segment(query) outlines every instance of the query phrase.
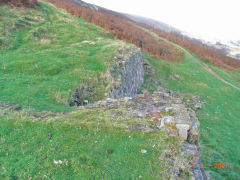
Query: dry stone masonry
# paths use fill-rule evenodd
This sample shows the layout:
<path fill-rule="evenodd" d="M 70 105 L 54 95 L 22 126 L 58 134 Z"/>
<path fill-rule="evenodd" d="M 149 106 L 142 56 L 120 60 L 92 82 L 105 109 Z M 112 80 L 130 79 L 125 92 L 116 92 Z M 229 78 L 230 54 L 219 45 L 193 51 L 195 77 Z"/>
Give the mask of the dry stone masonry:
<path fill-rule="evenodd" d="M 183 145 L 183 153 L 188 156 L 192 157 L 192 163 L 197 167 L 200 160 L 199 133 L 199 125 L 198 119 L 195 113 L 192 109 L 193 106 L 193 109 L 198 102 L 199 105 L 200 101 L 199 100 L 195 101 L 191 101 L 191 106 L 190 108 L 189 102 L 186 103 L 183 97 L 179 96 L 171 95 L 174 93 L 159 92 L 151 93 L 138 94 L 133 97 L 126 97 L 118 99 L 114 99 L 108 98 L 105 100 L 100 101 L 84 106 L 79 107 L 79 110 L 86 109 L 104 109 L 104 111 L 108 111 L 112 116 L 116 118 L 120 116 L 129 119 L 140 119 L 142 123 L 130 125 L 126 127 L 126 131 L 130 131 L 151 132 L 156 133 L 161 130 L 168 132 L 169 136 L 173 136 L 182 139 Z M 208 179 L 204 171 L 200 169 L 193 169 L 193 174 L 196 180 L 203 180 Z M 119 114 L 116 111 L 117 109 L 124 112 Z"/>
<path fill-rule="evenodd" d="M 144 59 L 139 48 L 134 47 L 136 46 L 131 46 L 129 47 L 125 47 L 119 50 L 117 54 L 113 57 L 113 60 L 115 64 L 111 69 L 110 71 L 111 77 L 110 84 L 111 86 L 109 94 L 108 92 L 108 97 L 112 98 L 133 97 L 138 91 L 144 80 L 144 74 L 143 61 Z"/>
<path fill-rule="evenodd" d="M 174 136 L 181 139 L 183 143 L 183 153 L 188 156 L 192 157 L 192 162 L 197 168 L 199 162 L 201 162 L 200 158 L 199 135 L 199 128 L 200 124 L 194 110 L 202 108 L 202 104 L 199 97 L 190 94 L 185 97 L 182 97 L 171 91 L 167 92 L 162 87 L 162 91 L 156 92 L 152 94 L 147 93 L 136 95 L 144 80 L 144 74 L 151 75 L 155 74 L 155 72 L 147 61 L 143 57 L 140 50 L 134 46 L 130 46 L 119 49 L 118 53 L 113 58 L 113 66 L 109 70 L 110 77 L 106 78 L 109 83 L 109 92 L 106 100 L 95 102 L 95 103 L 84 107 L 80 107 L 79 110 L 84 109 L 94 109 L 103 108 L 106 110 L 125 110 L 125 112 L 120 115 L 126 118 L 137 118 L 142 120 L 142 123 L 126 127 L 127 131 L 157 132 L 160 130 L 166 131 L 170 136 Z M 193 171 L 194 178 L 197 180 L 203 180 L 208 179 L 204 171 L 200 169 L 194 168 Z M 113 111 L 111 112 L 112 116 L 120 116 Z M 179 81 L 181 78 L 177 75 L 173 77 Z M 172 171 L 180 172 L 176 168 Z M 180 176 L 178 172 L 176 176 Z"/>
<path fill-rule="evenodd" d="M 164 131 L 170 135 L 168 136 L 173 136 L 182 140 L 182 152 L 191 158 L 195 168 L 192 169 L 192 173 L 195 180 L 205 180 L 209 179 L 203 169 L 199 169 L 197 164 L 201 163 L 200 157 L 199 136 L 199 128 L 200 124 L 194 111 L 203 107 L 199 97 L 190 94 L 183 97 L 171 91 L 167 91 L 161 88 L 163 90 L 152 93 L 137 94 L 139 88 L 142 84 L 144 80 L 144 74 L 150 75 L 155 73 L 151 68 L 151 67 L 144 59 L 139 48 L 132 46 L 121 48 L 113 58 L 113 66 L 109 70 L 109 75 L 106 79 L 109 83 L 108 89 L 109 91 L 105 100 L 95 102 L 95 103 L 79 107 L 78 111 L 90 109 L 95 110 L 103 110 L 108 113 L 114 118 L 122 117 L 131 120 L 138 119 L 131 124 L 125 127 L 126 131 L 134 131 L 158 133 L 160 131 Z M 181 169 L 177 167 L 173 167 L 173 171 L 177 179 L 181 178 Z M 21 107 L 6 106 L 2 107 L 17 110 Z M 43 119 L 44 117 L 35 114 L 34 118 L 38 117 Z M 146 153 L 146 150 L 142 149 L 140 153 Z M 139 122 L 135 124 L 134 122 Z"/>

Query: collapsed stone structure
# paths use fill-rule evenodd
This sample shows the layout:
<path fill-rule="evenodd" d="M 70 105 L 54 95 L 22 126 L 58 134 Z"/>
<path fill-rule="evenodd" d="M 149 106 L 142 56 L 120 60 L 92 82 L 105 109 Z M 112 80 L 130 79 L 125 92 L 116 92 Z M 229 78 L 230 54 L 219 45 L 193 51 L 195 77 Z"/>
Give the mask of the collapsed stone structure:
<path fill-rule="evenodd" d="M 137 94 L 138 90 L 144 81 L 144 74 L 150 75 L 155 73 L 147 61 L 145 61 L 139 49 L 132 47 L 120 49 L 113 59 L 115 64 L 110 70 L 111 77 L 108 79 L 110 86 L 107 100 L 95 102 L 95 103 L 84 107 L 80 107 L 79 110 L 84 109 L 92 109 L 104 108 L 125 110 L 126 113 L 120 114 L 126 118 L 138 118 L 142 119 L 142 124 L 136 124 L 132 126 L 125 127 L 127 131 L 133 130 L 145 132 L 158 132 L 160 129 L 166 131 L 170 136 L 174 136 L 181 139 L 183 143 L 183 153 L 188 156 L 192 157 L 192 164 L 194 164 L 193 173 L 195 180 L 204 180 L 209 179 L 203 169 L 198 168 L 198 164 L 201 163 L 200 157 L 199 136 L 199 128 L 200 124 L 194 110 L 199 109 L 202 107 L 199 96 L 188 95 L 189 99 L 185 101 L 183 97 L 177 95 L 173 91 L 168 92 L 161 88 L 163 92 L 156 92 L 152 94 L 148 93 L 142 94 Z M 178 172 L 175 177 L 180 177 L 179 172 L 176 168 L 172 170 Z M 112 116 L 117 116 L 113 111 Z M 151 126 L 149 126 L 149 122 L 151 122 Z"/>
<path fill-rule="evenodd" d="M 163 90 L 152 93 L 137 94 L 138 88 L 143 84 L 144 74 L 150 74 L 155 72 L 151 70 L 150 65 L 144 61 L 139 49 L 130 49 L 119 50 L 119 56 L 114 57 L 117 63 L 111 70 L 111 90 L 108 95 L 109 98 L 84 106 L 80 106 L 77 110 L 90 109 L 104 109 L 104 111 L 109 111 L 112 117 L 121 116 L 127 119 L 141 119 L 140 123 L 127 126 L 125 131 L 130 131 L 151 132 L 156 133 L 161 130 L 165 131 L 169 136 L 173 136 L 182 140 L 182 152 L 186 155 L 192 158 L 192 164 L 194 164 L 192 171 L 195 180 L 204 180 L 211 179 L 206 174 L 204 170 L 199 168 L 199 164 L 201 164 L 199 141 L 199 128 L 200 124 L 194 110 L 200 109 L 202 105 L 199 97 L 194 95 L 189 94 L 187 99 L 171 91 L 167 91 L 161 88 Z M 17 111 L 21 110 L 21 106 L 4 105 L 0 105 L 0 107 Z M 35 114 L 31 117 L 36 118 L 44 119 L 50 116 L 55 116 L 58 114 L 42 115 Z M 173 171 L 177 179 L 181 177 L 181 170 L 177 167 L 173 167 Z M 116 113 L 116 110 L 120 110 L 125 113 Z M 123 55 L 127 52 L 127 55 Z"/>
<path fill-rule="evenodd" d="M 178 138 L 182 139 L 183 145 L 183 153 L 188 156 L 192 157 L 192 164 L 195 164 L 195 168 L 193 170 L 193 174 L 196 180 L 207 179 L 205 172 L 201 169 L 197 168 L 199 163 L 201 162 L 200 158 L 199 135 L 199 124 L 198 119 L 195 113 L 191 107 L 186 108 L 184 98 L 180 96 L 179 97 L 171 96 L 171 93 L 161 92 L 156 92 L 152 94 L 148 93 L 142 94 L 138 94 L 133 97 L 128 97 L 117 99 L 112 99 L 110 98 L 90 104 L 84 107 L 79 107 L 79 110 L 86 109 L 103 109 L 110 111 L 112 116 L 121 116 L 125 118 L 132 119 L 139 118 L 143 123 L 125 127 L 127 131 L 155 132 L 157 132 L 160 130 L 166 131 L 170 136 L 174 136 Z M 115 113 L 115 110 L 123 110 L 124 112 L 119 115 Z M 194 107 L 198 102 L 192 104 Z"/>

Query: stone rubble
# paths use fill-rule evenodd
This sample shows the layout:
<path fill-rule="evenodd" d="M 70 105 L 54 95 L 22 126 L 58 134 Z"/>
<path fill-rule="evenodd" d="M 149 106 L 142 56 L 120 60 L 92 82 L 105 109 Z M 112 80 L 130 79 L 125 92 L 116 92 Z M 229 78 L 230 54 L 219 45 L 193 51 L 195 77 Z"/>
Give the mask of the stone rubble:
<path fill-rule="evenodd" d="M 197 165 L 200 160 L 199 133 L 199 128 L 200 124 L 194 110 L 197 103 L 201 103 L 199 99 L 194 95 L 195 100 L 185 102 L 184 97 L 179 96 L 174 93 L 164 91 L 166 92 L 159 92 L 139 94 L 133 97 L 126 97 L 118 99 L 112 99 L 110 98 L 90 104 L 86 106 L 79 107 L 79 110 L 86 109 L 104 109 L 112 112 L 110 114 L 115 117 L 118 116 L 122 116 L 129 119 L 133 118 L 137 118 L 142 120 L 142 124 L 137 124 L 130 126 L 126 127 L 126 131 L 152 132 L 156 133 L 160 130 L 164 130 L 170 135 L 181 139 L 183 143 L 183 153 L 188 156 L 192 158 L 192 163 Z M 193 169 L 193 175 L 196 180 L 205 180 L 206 178 L 199 179 L 199 177 L 206 177 L 205 171 L 197 169 Z M 176 175 L 176 177 L 180 177 L 180 171 L 176 166 L 173 170 Z M 113 110 L 123 110 L 127 113 L 121 113 L 121 115 L 116 114 Z M 147 122 L 151 122 L 153 124 L 149 127 Z"/>
<path fill-rule="evenodd" d="M 169 77 L 170 80 L 175 81 L 182 81 L 183 79 L 180 75 L 176 74 L 172 75 Z"/>
<path fill-rule="evenodd" d="M 150 121 L 154 122 L 155 126 L 150 128 L 144 125 L 140 125 L 138 124 L 133 127 L 127 127 L 128 130 L 134 130 L 146 132 L 150 131 L 156 128 L 164 130 L 171 136 L 176 136 L 184 140 L 191 137 L 194 142 L 198 141 L 199 133 L 199 124 L 195 112 L 186 108 L 182 99 L 170 96 L 168 93 L 160 92 L 156 92 L 152 94 L 144 93 L 146 94 L 139 94 L 132 98 L 130 97 L 125 97 L 120 99 L 116 99 L 108 98 L 106 100 L 100 101 L 84 106 L 79 107 L 79 110 L 84 109 L 94 109 L 103 108 L 109 109 L 113 107 L 116 109 L 125 110 L 130 113 L 121 114 L 121 116 L 128 118 L 139 118 L 143 121 Z M 112 113 L 113 116 L 116 116 L 115 113 Z"/>

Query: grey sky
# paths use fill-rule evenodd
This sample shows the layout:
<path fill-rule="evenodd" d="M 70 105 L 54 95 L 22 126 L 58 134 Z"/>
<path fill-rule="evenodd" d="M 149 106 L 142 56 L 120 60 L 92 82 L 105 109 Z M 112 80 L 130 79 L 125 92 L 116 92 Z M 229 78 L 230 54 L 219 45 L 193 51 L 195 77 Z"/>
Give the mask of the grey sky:
<path fill-rule="evenodd" d="M 189 33 L 196 36 L 209 40 L 219 39 L 222 40 L 240 40 L 240 0 L 122 0 L 118 1 L 110 0 L 84 0 L 87 2 L 102 6 L 103 7 L 117 11 L 122 12 L 139 15 L 155 19 L 166 23 Z"/>

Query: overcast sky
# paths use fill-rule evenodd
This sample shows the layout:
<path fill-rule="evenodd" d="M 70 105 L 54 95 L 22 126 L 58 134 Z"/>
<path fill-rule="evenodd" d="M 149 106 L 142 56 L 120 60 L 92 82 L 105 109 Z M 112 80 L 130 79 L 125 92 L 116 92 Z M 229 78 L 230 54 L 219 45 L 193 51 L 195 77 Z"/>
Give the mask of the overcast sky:
<path fill-rule="evenodd" d="M 173 26 L 189 33 L 207 40 L 212 40 L 216 39 L 225 40 L 240 40 L 240 0 L 118 0 L 86 0 L 84 1 L 101 6 L 112 10 L 138 15 L 155 19 Z"/>

